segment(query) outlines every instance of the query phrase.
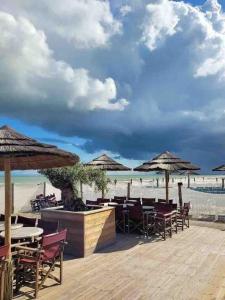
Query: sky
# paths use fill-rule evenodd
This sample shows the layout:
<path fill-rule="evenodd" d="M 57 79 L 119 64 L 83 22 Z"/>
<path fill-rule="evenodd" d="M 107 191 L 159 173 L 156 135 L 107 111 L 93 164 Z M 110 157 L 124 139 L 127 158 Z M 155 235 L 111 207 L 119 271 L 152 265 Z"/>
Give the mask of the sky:
<path fill-rule="evenodd" d="M 79 155 L 81 160 L 86 162 L 103 153 L 107 153 L 128 166 L 133 167 L 161 152 L 168 150 L 183 158 L 201 166 L 203 172 L 208 172 L 214 167 L 225 162 L 225 0 L 196 0 L 184 1 L 162 0 L 63 0 L 55 0 L 53 6 L 51 0 L 6 0 L 0 2 L 0 124 L 7 124 L 17 130 L 42 142 L 51 143 Z"/>

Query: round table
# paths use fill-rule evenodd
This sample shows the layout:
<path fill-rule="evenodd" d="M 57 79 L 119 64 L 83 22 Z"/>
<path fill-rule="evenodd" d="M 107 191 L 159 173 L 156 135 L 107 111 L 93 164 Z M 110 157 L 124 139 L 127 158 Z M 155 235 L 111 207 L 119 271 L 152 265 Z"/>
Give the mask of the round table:
<path fill-rule="evenodd" d="M 17 223 L 19 224 L 11 224 L 11 229 L 13 230 L 18 229 L 24 226 L 23 225 L 22 223 Z M 5 229 L 5 223 L 6 222 L 2 221 L 0 223 L 0 231 L 4 231 Z"/>
<path fill-rule="evenodd" d="M 11 231 L 11 239 L 15 239 L 17 240 L 31 238 L 37 237 L 43 233 L 43 229 L 38 227 L 22 227 Z M 0 233 L 0 236 L 4 238 L 5 234 L 5 231 L 4 231 Z"/>

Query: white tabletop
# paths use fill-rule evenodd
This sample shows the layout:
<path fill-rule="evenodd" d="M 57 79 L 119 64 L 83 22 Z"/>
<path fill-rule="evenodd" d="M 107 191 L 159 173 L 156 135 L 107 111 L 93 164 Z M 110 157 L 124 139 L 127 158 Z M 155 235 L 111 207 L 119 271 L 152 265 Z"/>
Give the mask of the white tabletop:
<path fill-rule="evenodd" d="M 38 227 L 22 227 L 11 231 L 11 238 L 14 239 L 20 239 L 36 237 L 42 234 L 43 233 L 43 229 Z M 0 236 L 3 237 L 5 236 L 5 231 L 4 231 L 0 233 Z"/>
<path fill-rule="evenodd" d="M 145 210 L 152 210 L 156 207 L 152 206 L 149 206 L 145 205 L 141 207 Z"/>
<path fill-rule="evenodd" d="M 13 230 L 23 227 L 23 224 L 21 223 L 17 223 L 19 224 L 11 224 L 11 229 Z M 5 223 L 6 222 L 2 221 L 0 223 L 0 231 L 4 231 L 5 229 Z"/>

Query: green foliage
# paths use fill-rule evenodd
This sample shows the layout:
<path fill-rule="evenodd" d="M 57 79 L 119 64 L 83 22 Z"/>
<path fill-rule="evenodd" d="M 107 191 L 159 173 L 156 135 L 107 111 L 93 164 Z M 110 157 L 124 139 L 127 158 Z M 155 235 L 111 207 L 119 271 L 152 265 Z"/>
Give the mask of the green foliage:
<path fill-rule="evenodd" d="M 47 177 L 54 187 L 58 188 L 58 189 L 62 190 L 66 188 L 71 188 L 73 191 L 75 197 L 78 197 L 78 187 L 77 189 L 79 183 L 90 185 L 94 184 L 97 191 L 107 191 L 107 184 L 109 183 L 109 179 L 106 176 L 106 172 L 92 167 L 83 166 L 82 164 L 78 163 L 71 167 L 56 168 L 40 170 L 39 173 Z"/>

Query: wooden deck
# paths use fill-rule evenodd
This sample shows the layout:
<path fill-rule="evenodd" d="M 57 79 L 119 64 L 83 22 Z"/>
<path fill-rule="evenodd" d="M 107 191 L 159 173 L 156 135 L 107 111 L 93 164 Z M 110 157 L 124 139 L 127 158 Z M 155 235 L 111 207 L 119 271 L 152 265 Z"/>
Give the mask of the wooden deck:
<path fill-rule="evenodd" d="M 85 258 L 78 259 L 66 258 L 64 265 L 64 282 L 62 286 L 54 286 L 45 288 L 41 290 L 38 299 L 44 300 L 76 300 L 80 299 L 84 300 L 127 299 L 131 300 L 136 299 L 184 300 L 188 299 L 199 300 L 225 299 L 225 231 L 219 229 L 196 226 L 191 226 L 191 228 L 172 236 L 174 237 L 165 241 L 160 240 L 150 241 L 138 238 L 134 235 L 118 235 L 116 244 L 100 252 Z M 25 299 L 31 299 L 31 294 L 27 293 L 15 298 L 20 300 Z"/>

